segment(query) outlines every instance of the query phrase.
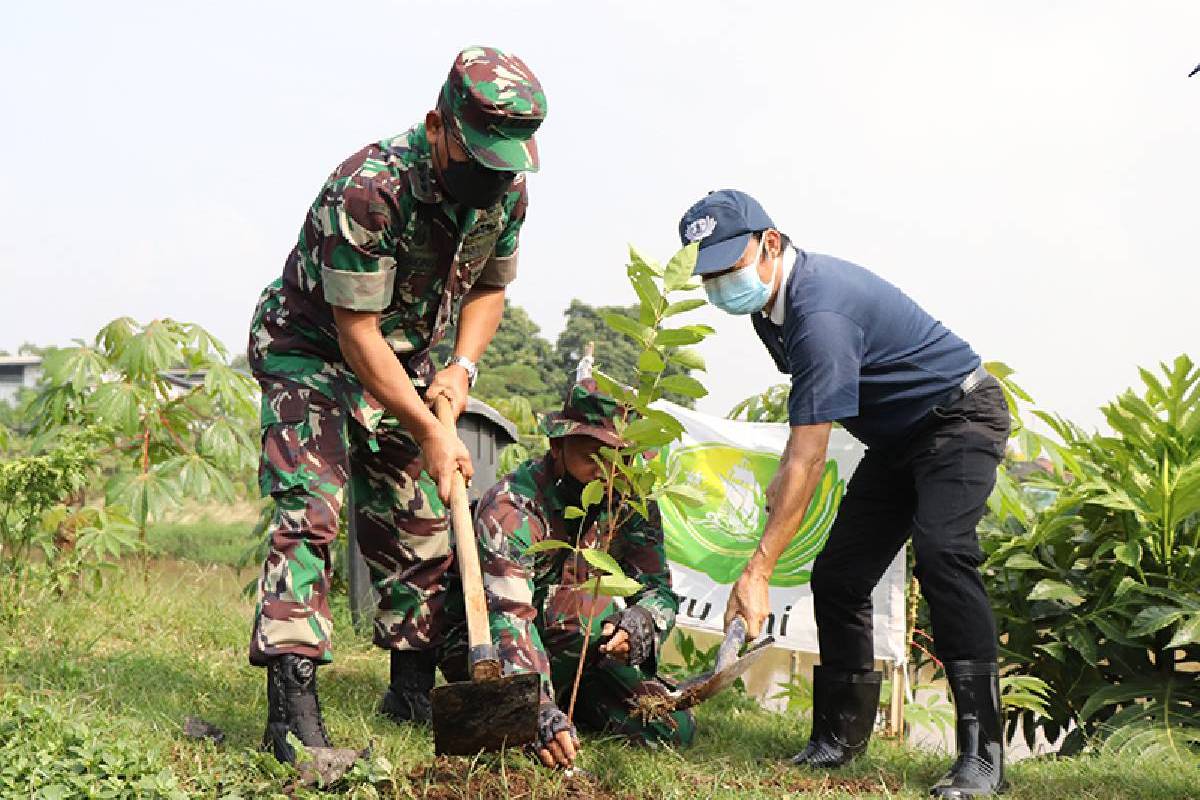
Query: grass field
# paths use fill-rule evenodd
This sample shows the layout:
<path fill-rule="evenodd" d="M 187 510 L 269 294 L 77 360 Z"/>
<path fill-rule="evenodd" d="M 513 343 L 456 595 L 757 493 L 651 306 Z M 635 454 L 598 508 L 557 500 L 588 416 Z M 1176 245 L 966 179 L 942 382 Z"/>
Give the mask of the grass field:
<path fill-rule="evenodd" d="M 228 507 L 200 506 L 186 508 L 172 516 L 170 520 L 151 526 L 147 532 L 147 546 L 153 555 L 192 561 L 202 564 L 218 564 L 236 566 L 249 549 L 249 535 L 258 517 L 258 503 L 243 501 Z"/>
<path fill-rule="evenodd" d="M 222 565 L 163 558 L 152 560 L 145 580 L 135 563 L 111 579 L 109 587 L 94 596 L 24 596 L 19 604 L 9 597 L 0 614 L 0 797 L 205 797 L 250 798 L 322 795 L 319 791 L 293 786 L 294 774 L 256 751 L 265 712 L 263 671 L 247 667 L 245 652 L 251 604 L 239 591 L 249 577 Z M 699 709 L 697 744 L 684 752 L 635 750 L 615 741 L 586 737 L 582 766 L 588 775 L 568 779 L 534 766 L 519 752 L 476 759 L 433 759 L 431 736 L 423 729 L 396 726 L 373 713 L 387 680 L 387 658 L 351 629 L 344 604 L 337 606 L 337 661 L 321 671 L 322 700 L 331 732 L 339 745 L 372 746 L 374 760 L 357 768 L 337 791 L 344 797 L 449 798 L 668 798 L 694 800 L 701 798 L 868 797 L 918 798 L 948 765 L 949 758 L 876 739 L 866 759 L 838 773 L 804 772 L 783 763 L 802 745 L 808 724 L 796 718 L 764 712 L 745 697 L 729 694 Z M 1012 798 L 1200 798 L 1200 769 L 1194 764 L 1142 764 L 1110 757 L 1028 760 L 1011 768 Z M 187 715 L 199 716 L 228 733 L 221 745 L 185 739 L 180 724 Z M 178 532 L 159 530 L 151 541 L 179 541 Z M 208 536 L 208 560 L 227 546 Z"/>

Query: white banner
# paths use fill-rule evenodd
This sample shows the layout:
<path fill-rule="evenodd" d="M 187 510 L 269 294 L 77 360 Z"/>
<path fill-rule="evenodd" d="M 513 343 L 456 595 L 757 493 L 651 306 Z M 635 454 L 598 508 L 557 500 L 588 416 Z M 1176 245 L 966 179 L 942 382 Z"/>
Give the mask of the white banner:
<path fill-rule="evenodd" d="M 668 500 L 660 501 L 675 591 L 683 598 L 676 623 L 681 627 L 720 634 L 730 586 L 757 545 L 766 521 L 765 490 L 778 465 L 790 429 L 784 424 L 739 422 L 706 415 L 665 402 L 662 407 L 681 421 L 686 429 L 682 442 L 662 453 L 669 466 L 677 464 L 688 473 L 688 481 L 705 494 L 705 502 L 698 509 Z M 770 596 L 772 612 L 765 631 L 775 636 L 779 647 L 810 653 L 819 652 L 810 581 L 811 563 L 824 544 L 848 480 L 863 453 L 863 446 L 838 427 L 831 434 L 828 463 L 810 509 L 793 541 L 785 551 L 771 581 Z M 904 550 L 900 552 L 873 592 L 875 659 L 897 662 L 904 661 Z"/>

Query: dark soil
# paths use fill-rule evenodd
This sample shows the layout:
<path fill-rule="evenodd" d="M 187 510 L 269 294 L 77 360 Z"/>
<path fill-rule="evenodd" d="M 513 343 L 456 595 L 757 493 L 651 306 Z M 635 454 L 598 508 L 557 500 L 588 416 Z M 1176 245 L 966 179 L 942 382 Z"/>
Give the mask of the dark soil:
<path fill-rule="evenodd" d="M 470 758 L 440 757 L 431 766 L 414 768 L 407 776 L 411 782 L 409 789 L 413 796 L 422 800 L 480 800 L 496 798 L 510 798 L 516 800 L 527 798 L 562 798 L 566 800 L 638 800 L 633 796 L 615 794 L 601 786 L 590 776 L 579 774 L 570 777 L 540 769 L 532 764 L 515 766 L 509 762 L 502 768 L 500 763 L 473 762 Z"/>

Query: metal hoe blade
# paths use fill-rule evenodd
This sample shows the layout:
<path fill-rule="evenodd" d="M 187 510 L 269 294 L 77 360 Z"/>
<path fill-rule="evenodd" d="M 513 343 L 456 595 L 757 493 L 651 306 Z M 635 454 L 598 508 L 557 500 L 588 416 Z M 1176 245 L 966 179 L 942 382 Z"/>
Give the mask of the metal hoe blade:
<path fill-rule="evenodd" d="M 431 694 L 435 751 L 436 755 L 470 755 L 524 745 L 537 740 L 537 714 L 540 696 L 540 675 L 531 673 L 504 677 L 497 680 L 451 683 L 434 688 Z"/>
<path fill-rule="evenodd" d="M 737 638 L 737 632 L 732 630 L 718 652 L 718 665 L 716 669 L 701 674 L 683 682 L 670 695 L 675 709 L 686 709 L 706 700 L 729 687 L 752 667 L 774 643 L 774 637 L 767 637 L 755 643 L 740 657 L 733 659 L 737 652 L 737 646 L 729 646 L 731 642 Z M 744 641 L 744 628 L 740 634 Z"/>

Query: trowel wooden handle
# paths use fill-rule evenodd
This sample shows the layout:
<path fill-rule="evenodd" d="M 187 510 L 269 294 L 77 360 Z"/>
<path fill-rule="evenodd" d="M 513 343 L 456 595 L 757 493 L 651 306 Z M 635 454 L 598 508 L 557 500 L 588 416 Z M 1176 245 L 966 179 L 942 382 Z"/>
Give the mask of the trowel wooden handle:
<path fill-rule="evenodd" d="M 468 661 L 473 680 L 492 680 L 500 678 L 501 670 L 497 654 L 492 642 L 486 600 L 484 593 L 477 545 L 465 482 L 462 473 L 456 470 L 452 478 L 450 504 L 450 521 L 455 541 L 456 556 L 464 594 L 468 634 L 469 656 Z M 439 421 L 450 431 L 456 433 L 456 421 L 449 401 L 440 395 L 434 402 L 434 410 Z"/>

